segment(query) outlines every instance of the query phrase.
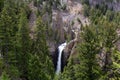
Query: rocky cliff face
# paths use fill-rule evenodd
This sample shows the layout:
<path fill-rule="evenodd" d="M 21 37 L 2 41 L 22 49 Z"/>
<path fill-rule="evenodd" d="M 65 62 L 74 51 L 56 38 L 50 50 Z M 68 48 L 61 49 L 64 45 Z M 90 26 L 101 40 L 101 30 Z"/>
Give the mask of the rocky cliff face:
<path fill-rule="evenodd" d="M 72 44 L 75 43 L 70 41 L 73 40 L 74 42 L 75 37 L 75 33 L 79 33 L 81 25 L 88 25 L 89 23 L 89 22 L 88 18 L 84 17 L 82 13 L 83 8 L 81 2 L 80 4 L 80 0 L 61 0 L 61 8 L 63 3 L 64 4 L 66 5 L 66 9 L 57 9 L 53 7 L 52 8 L 52 21 L 50 24 L 50 15 L 47 13 L 45 13 L 42 17 L 44 23 L 45 21 L 48 25 L 49 30 L 50 29 L 52 29 L 46 33 L 50 33 L 51 30 L 52 35 L 53 36 L 49 36 L 49 34 L 47 38 L 47 43 L 49 48 L 50 54 L 52 57 L 55 53 L 56 55 L 56 50 L 58 46 L 62 43 L 66 41 L 69 41 L 67 42 Z M 34 3 L 32 1 L 29 5 L 29 6 L 31 10 L 30 20 L 29 22 L 30 26 L 29 24 L 31 31 L 31 35 L 30 33 L 31 38 L 33 38 L 34 30 L 36 19 L 36 11 L 42 9 L 43 7 L 40 6 L 43 6 L 44 6 L 45 2 L 42 3 L 44 4 L 39 6 L 41 7 L 36 7 L 32 4 Z M 37 10 L 35 9 L 37 8 Z"/>
<path fill-rule="evenodd" d="M 66 9 L 62 10 L 64 9 L 52 9 L 52 30 L 58 33 L 55 33 L 56 37 L 55 36 L 56 40 L 58 40 L 55 44 L 55 42 L 53 42 L 54 44 L 48 46 L 51 48 L 50 51 L 51 52 L 52 52 L 54 64 L 56 65 L 57 63 L 57 58 L 55 57 L 58 57 L 58 49 L 57 49 L 60 44 L 66 41 L 67 41 L 67 45 L 63 52 L 62 59 L 62 66 L 63 68 L 65 64 L 66 66 L 67 60 L 68 59 L 70 55 L 75 53 L 75 45 L 76 47 L 78 33 L 80 32 L 81 25 L 86 26 L 84 25 L 89 25 L 89 19 L 83 16 L 82 9 L 83 11 L 82 3 L 81 5 L 80 0 L 64 0 L 66 1 L 62 1 L 66 3 L 62 3 L 60 4 L 64 4 L 66 5 Z M 55 47 L 52 47 L 52 45 L 54 46 L 56 43 L 56 46 Z M 55 51 L 52 51 L 53 50 Z"/>

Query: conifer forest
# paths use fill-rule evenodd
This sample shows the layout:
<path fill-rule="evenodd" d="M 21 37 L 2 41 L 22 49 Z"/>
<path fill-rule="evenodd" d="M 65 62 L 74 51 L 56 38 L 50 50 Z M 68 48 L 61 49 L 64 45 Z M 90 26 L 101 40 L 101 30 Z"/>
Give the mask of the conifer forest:
<path fill-rule="evenodd" d="M 0 0 L 0 80 L 120 80 L 120 0 Z"/>

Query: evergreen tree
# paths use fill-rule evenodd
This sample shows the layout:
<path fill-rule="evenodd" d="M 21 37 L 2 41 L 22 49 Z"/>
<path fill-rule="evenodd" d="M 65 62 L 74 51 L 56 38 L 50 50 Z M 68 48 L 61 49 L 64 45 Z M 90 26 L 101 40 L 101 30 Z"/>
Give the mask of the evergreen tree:
<path fill-rule="evenodd" d="M 5 70 L 7 74 L 9 74 L 12 79 L 15 78 L 17 78 L 19 72 L 16 66 L 17 61 L 16 60 L 16 54 L 14 52 L 14 42 L 15 34 L 14 29 L 16 25 L 15 22 L 16 24 L 16 15 L 14 9 L 15 11 L 15 8 L 11 6 L 11 3 L 13 2 L 7 1 L 9 2 L 5 1 L 3 2 L 5 3 L 0 15 L 0 48 L 1 52 L 0 50 L 3 60 L 3 66 L 4 66 L 3 70 Z M 12 5 L 14 5 L 13 3 Z"/>
<path fill-rule="evenodd" d="M 120 71 L 120 52 L 118 50 L 114 50 L 113 54 L 114 52 L 114 55 L 112 57 L 113 63 L 112 68 L 112 72 L 111 79 L 119 80 L 120 78 L 119 74 L 120 75 L 119 69 Z"/>
<path fill-rule="evenodd" d="M 53 74 L 54 74 L 53 70 L 53 66 L 51 60 L 49 56 L 49 53 L 48 48 L 46 42 L 46 35 L 45 26 L 42 21 L 40 17 L 38 17 L 36 25 L 37 25 L 36 37 L 34 43 L 32 52 L 32 56 L 30 57 L 29 64 L 29 80 L 49 80 L 53 78 Z"/>
<path fill-rule="evenodd" d="M 21 7 L 20 13 L 20 17 L 18 25 L 19 29 L 16 36 L 16 50 L 18 63 L 18 67 L 21 74 L 22 79 L 23 78 L 27 78 L 28 70 L 27 71 L 28 67 L 28 63 L 30 51 L 30 42 L 31 42 L 29 34 L 28 22 L 26 13 L 24 9 L 22 8 Z"/>
<path fill-rule="evenodd" d="M 7 74 L 5 73 L 7 72 L 3 72 L 1 76 L 0 75 L 0 80 L 11 80 Z"/>
<path fill-rule="evenodd" d="M 116 32 L 118 28 L 119 24 L 119 13 L 114 12 L 110 10 L 107 10 L 107 7 L 104 3 L 101 7 L 101 4 L 100 6 L 96 6 L 97 8 L 92 7 L 92 9 L 88 11 L 90 11 L 90 18 L 92 22 L 92 24 L 96 24 L 96 25 L 98 29 L 98 33 L 100 44 L 101 49 L 104 49 L 104 53 L 102 54 L 106 57 L 105 58 L 101 60 L 104 61 L 104 66 L 102 67 L 103 71 L 101 79 L 104 80 L 108 80 L 116 73 L 111 73 L 114 71 L 113 66 L 112 68 L 114 62 L 112 60 L 112 56 L 114 55 L 113 50 L 115 46 L 115 44 L 119 39 Z"/>
<path fill-rule="evenodd" d="M 0 0 L 0 13 L 4 5 L 4 0 Z"/>
<path fill-rule="evenodd" d="M 79 52 L 79 56 L 80 64 L 75 66 L 75 76 L 77 79 L 75 80 L 99 80 L 100 76 L 100 71 L 101 71 L 97 61 L 96 56 L 99 52 L 99 42 L 97 34 L 97 30 L 96 30 L 95 26 L 88 26 L 90 27 L 85 27 L 82 33 L 80 34 L 82 34 L 81 37 L 83 42 L 80 44 L 78 48 Z"/>
<path fill-rule="evenodd" d="M 73 60 L 72 55 L 69 59 L 69 61 L 67 65 L 64 69 L 64 70 L 59 79 L 60 80 L 76 80 L 77 78 L 75 76 L 75 68 L 74 70 L 75 65 L 78 65 L 74 63 Z"/>
<path fill-rule="evenodd" d="M 119 40 L 119 36 L 118 38 L 116 31 L 118 29 L 118 25 L 117 25 L 113 22 L 109 23 L 109 21 L 105 20 L 103 23 L 97 24 L 101 26 L 99 26 L 100 30 L 99 28 L 99 33 L 101 37 L 100 39 L 102 48 L 106 49 L 105 50 L 104 53 L 105 51 L 105 58 L 104 62 L 105 60 L 104 65 L 102 69 L 103 69 L 103 75 L 105 80 L 109 80 L 110 78 L 112 67 L 113 62 L 112 59 L 112 55 L 114 55 L 113 52 L 115 46 L 114 45 L 115 42 Z"/>

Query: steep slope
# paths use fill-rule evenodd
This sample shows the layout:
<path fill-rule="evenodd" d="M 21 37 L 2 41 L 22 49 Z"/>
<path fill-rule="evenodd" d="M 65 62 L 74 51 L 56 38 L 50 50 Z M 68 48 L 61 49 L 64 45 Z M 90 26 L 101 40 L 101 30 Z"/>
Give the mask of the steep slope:
<path fill-rule="evenodd" d="M 52 29 L 58 32 L 57 34 L 59 34 L 58 37 L 59 40 L 57 44 L 61 44 L 63 42 L 67 41 L 68 44 L 67 45 L 63 52 L 62 59 L 62 66 L 63 68 L 65 64 L 66 66 L 67 60 L 68 59 L 70 55 L 74 55 L 76 54 L 76 50 L 75 49 L 78 42 L 78 40 L 79 36 L 78 38 L 81 28 L 81 26 L 89 25 L 90 23 L 88 18 L 84 16 L 83 11 L 83 6 L 80 1 L 81 0 L 65 0 L 65 1 L 63 0 L 63 2 L 61 4 L 66 6 L 65 9 L 61 8 L 62 9 L 52 9 Z M 55 64 L 56 62 L 57 53 L 52 51 L 50 52 L 53 52 L 53 55 L 56 55 L 54 58 L 55 58 L 54 61 Z M 48 46 L 51 47 L 51 46 L 52 45 Z M 56 50 L 55 48 L 54 50 Z M 57 46 L 56 47 L 57 49 Z"/>

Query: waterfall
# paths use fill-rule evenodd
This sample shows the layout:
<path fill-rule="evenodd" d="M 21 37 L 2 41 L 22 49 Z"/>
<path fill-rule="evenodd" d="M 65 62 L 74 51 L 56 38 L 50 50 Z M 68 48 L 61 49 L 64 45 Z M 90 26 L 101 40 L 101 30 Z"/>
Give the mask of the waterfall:
<path fill-rule="evenodd" d="M 58 47 L 59 52 L 57 64 L 56 74 L 59 74 L 61 71 L 61 62 L 62 52 L 66 46 L 68 44 L 66 42 L 62 44 Z"/>

